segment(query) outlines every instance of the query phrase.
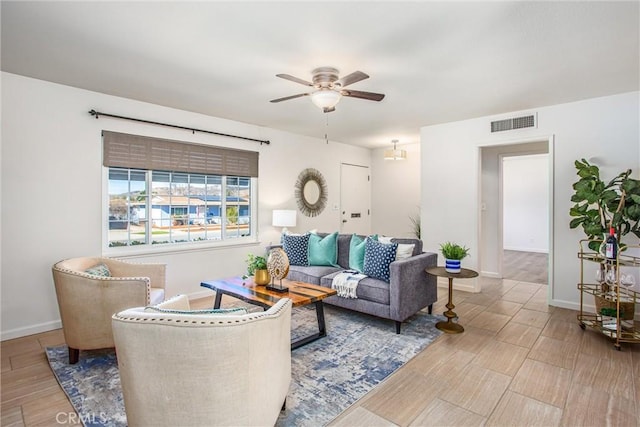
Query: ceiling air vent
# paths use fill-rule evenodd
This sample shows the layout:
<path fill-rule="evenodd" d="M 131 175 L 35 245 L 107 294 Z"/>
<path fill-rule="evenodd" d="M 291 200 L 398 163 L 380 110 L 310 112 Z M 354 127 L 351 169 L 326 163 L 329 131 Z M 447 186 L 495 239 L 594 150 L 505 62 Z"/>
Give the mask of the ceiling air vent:
<path fill-rule="evenodd" d="M 518 117 L 495 121 L 491 122 L 491 133 L 498 132 L 518 129 L 525 128 L 536 127 L 536 115 L 529 115 L 527 116 Z"/>

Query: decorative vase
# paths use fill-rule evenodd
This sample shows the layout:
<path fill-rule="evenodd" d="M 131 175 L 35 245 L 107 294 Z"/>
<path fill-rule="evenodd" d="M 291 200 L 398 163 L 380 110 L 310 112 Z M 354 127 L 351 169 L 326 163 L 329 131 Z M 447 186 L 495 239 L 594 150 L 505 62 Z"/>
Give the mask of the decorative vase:
<path fill-rule="evenodd" d="M 285 251 L 281 248 L 273 248 L 270 252 L 267 261 L 267 266 L 268 272 L 271 277 L 273 284 L 277 280 L 281 281 L 282 279 L 286 277 L 289 271 L 289 260 L 287 255 Z"/>
<path fill-rule="evenodd" d="M 461 269 L 461 260 L 459 260 L 445 259 L 445 271 L 446 271 L 450 273 L 460 273 Z"/>
<path fill-rule="evenodd" d="M 256 269 L 254 273 L 254 283 L 257 285 L 265 285 L 269 284 L 270 280 L 269 270 L 265 269 Z"/>

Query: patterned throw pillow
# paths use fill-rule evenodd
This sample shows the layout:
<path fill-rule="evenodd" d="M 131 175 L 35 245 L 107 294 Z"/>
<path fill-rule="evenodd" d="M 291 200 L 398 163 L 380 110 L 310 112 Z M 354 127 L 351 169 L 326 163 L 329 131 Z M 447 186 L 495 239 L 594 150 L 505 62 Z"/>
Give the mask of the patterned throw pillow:
<path fill-rule="evenodd" d="M 400 260 L 408 258 L 413 256 L 413 252 L 416 244 L 399 244 L 396 253 L 396 260 Z M 393 243 L 392 241 L 393 237 L 380 237 L 378 240 L 382 243 L 389 244 Z"/>
<path fill-rule="evenodd" d="M 230 308 L 210 309 L 188 310 L 166 309 L 156 307 L 152 306 L 148 306 L 143 310 L 146 312 L 154 312 L 172 314 L 202 315 L 209 315 L 213 314 L 226 315 L 243 315 L 248 313 L 247 309 L 241 307 L 235 308 Z"/>
<path fill-rule="evenodd" d="M 283 236 L 283 248 L 287 255 L 290 265 L 296 265 L 305 266 L 309 265 L 308 258 L 309 241 L 310 237 L 310 234 L 298 235 L 292 235 L 288 234 Z"/>
<path fill-rule="evenodd" d="M 323 238 L 315 234 L 310 234 L 309 239 L 308 260 L 308 264 L 314 266 L 329 266 L 340 267 L 337 263 L 337 246 L 338 232 L 331 233 Z"/>
<path fill-rule="evenodd" d="M 103 263 L 101 263 L 96 265 L 85 270 L 84 271 L 85 273 L 97 276 L 104 277 L 111 277 L 111 274 L 109 268 Z"/>
<path fill-rule="evenodd" d="M 363 273 L 368 276 L 382 280 L 386 282 L 390 282 L 390 263 L 396 260 L 397 243 L 385 244 L 381 243 L 369 237 L 367 237 L 365 241 L 365 252 Z"/>
<path fill-rule="evenodd" d="M 349 255 L 349 268 L 358 272 L 363 273 L 364 269 L 365 246 L 366 242 L 364 238 L 362 238 L 355 234 L 353 234 L 351 238 L 350 244 Z M 372 235 L 371 238 L 377 240 L 379 236 L 376 235 Z"/>

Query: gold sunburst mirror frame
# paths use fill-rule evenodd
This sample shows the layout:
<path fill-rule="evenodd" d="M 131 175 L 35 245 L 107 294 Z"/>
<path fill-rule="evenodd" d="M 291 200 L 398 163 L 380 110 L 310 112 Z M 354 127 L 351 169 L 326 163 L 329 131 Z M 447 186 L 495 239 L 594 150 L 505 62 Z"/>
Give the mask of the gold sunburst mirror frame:
<path fill-rule="evenodd" d="M 307 168 L 300 173 L 295 184 L 295 196 L 299 210 L 306 216 L 311 217 L 317 216 L 325 209 L 328 196 L 327 184 L 322 174 L 317 169 L 311 168 Z"/>

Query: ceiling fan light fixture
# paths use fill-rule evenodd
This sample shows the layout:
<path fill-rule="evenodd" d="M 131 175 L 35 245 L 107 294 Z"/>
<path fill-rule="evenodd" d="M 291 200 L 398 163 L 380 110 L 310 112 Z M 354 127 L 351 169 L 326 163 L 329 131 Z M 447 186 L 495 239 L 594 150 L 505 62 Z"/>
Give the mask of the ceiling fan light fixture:
<path fill-rule="evenodd" d="M 396 143 L 397 145 L 398 140 L 392 140 L 393 145 L 393 149 L 387 150 L 385 150 L 384 156 L 384 160 L 402 160 L 406 159 L 407 154 L 406 150 L 396 148 Z"/>
<path fill-rule="evenodd" d="M 341 93 L 330 89 L 323 88 L 316 91 L 311 94 L 311 99 L 314 104 L 318 107 L 322 109 L 330 109 L 336 106 L 342 97 Z"/>

